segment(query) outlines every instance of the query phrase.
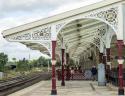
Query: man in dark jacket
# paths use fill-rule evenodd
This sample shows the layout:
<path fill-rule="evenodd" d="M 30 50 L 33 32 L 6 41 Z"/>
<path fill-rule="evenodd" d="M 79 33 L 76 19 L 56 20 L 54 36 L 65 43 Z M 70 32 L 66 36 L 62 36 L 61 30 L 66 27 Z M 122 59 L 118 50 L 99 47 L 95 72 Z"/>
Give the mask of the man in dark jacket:
<path fill-rule="evenodd" d="M 96 66 L 93 66 L 91 70 L 92 74 L 92 77 L 93 81 L 96 80 L 97 70 Z"/>

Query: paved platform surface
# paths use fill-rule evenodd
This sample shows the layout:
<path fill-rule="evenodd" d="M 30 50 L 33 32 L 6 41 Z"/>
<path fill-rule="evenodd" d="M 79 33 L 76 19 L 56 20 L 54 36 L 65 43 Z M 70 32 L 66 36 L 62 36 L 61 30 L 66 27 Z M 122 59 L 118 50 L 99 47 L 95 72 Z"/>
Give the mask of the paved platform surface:
<path fill-rule="evenodd" d="M 94 81 L 68 81 L 64 82 L 66 83 L 66 86 L 62 87 L 61 84 L 61 82 L 59 81 L 57 81 L 57 89 L 58 95 L 56 96 L 117 96 L 117 88 L 111 88 L 110 86 L 106 86 L 102 87 L 98 86 L 96 81 L 92 82 Z M 50 95 L 51 89 L 51 81 L 42 81 L 29 87 L 21 90 L 12 94 L 8 95 L 11 96 L 52 96 Z"/>

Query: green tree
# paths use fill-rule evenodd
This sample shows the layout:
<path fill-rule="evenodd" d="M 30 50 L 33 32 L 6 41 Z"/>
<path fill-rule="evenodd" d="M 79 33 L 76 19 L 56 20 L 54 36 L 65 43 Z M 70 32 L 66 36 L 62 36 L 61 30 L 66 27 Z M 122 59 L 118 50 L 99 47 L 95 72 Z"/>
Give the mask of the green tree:
<path fill-rule="evenodd" d="M 4 68 L 6 64 L 8 61 L 8 55 L 4 54 L 5 53 L 0 53 L 0 72 L 4 72 L 5 71 Z"/>
<path fill-rule="evenodd" d="M 18 71 L 23 75 L 25 75 L 25 71 L 29 71 L 29 69 L 28 60 L 25 60 L 25 57 L 23 60 L 19 60 L 17 63 L 17 71 Z"/>
<path fill-rule="evenodd" d="M 16 63 L 16 58 L 14 58 L 16 57 L 12 58 L 13 62 Z"/>
<path fill-rule="evenodd" d="M 29 61 L 29 64 L 30 70 L 35 69 L 33 68 L 37 67 L 37 60 L 33 60 Z"/>
<path fill-rule="evenodd" d="M 43 66 L 43 67 L 47 67 L 48 65 L 48 59 L 45 58 L 41 56 L 37 61 L 38 67 Z"/>
<path fill-rule="evenodd" d="M 16 62 L 16 58 L 12 58 L 13 61 Z"/>

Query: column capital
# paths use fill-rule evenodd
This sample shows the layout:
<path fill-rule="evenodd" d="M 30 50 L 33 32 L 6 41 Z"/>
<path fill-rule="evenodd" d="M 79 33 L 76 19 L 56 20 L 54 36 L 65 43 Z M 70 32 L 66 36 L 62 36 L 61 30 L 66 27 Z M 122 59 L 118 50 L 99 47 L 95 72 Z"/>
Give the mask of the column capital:
<path fill-rule="evenodd" d="M 111 65 L 111 62 L 107 62 L 107 65 Z"/>
<path fill-rule="evenodd" d="M 120 45 L 124 46 L 124 44 L 123 40 L 117 40 L 117 46 L 122 46 Z"/>
<path fill-rule="evenodd" d="M 65 50 L 65 48 L 61 48 L 61 50 Z"/>
<path fill-rule="evenodd" d="M 52 42 L 56 42 L 58 40 L 51 40 Z"/>
<path fill-rule="evenodd" d="M 118 59 L 118 63 L 121 64 L 123 64 L 124 63 L 124 59 Z"/>
<path fill-rule="evenodd" d="M 53 60 L 51 61 L 53 66 L 54 65 L 56 64 L 56 60 Z"/>

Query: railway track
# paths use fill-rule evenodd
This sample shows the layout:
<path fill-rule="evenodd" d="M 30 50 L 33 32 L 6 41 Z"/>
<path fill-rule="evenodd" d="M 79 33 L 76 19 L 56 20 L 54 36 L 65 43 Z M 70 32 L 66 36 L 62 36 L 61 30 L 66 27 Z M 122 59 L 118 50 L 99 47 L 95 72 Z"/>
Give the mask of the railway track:
<path fill-rule="evenodd" d="M 26 87 L 30 86 L 42 80 L 47 80 L 51 78 L 51 74 L 49 73 L 45 73 L 41 72 L 43 73 L 40 72 L 38 73 L 36 73 L 26 76 L 17 77 L 7 81 L 3 82 L 0 83 L 0 96 L 7 96 L 7 95 L 22 89 Z"/>

